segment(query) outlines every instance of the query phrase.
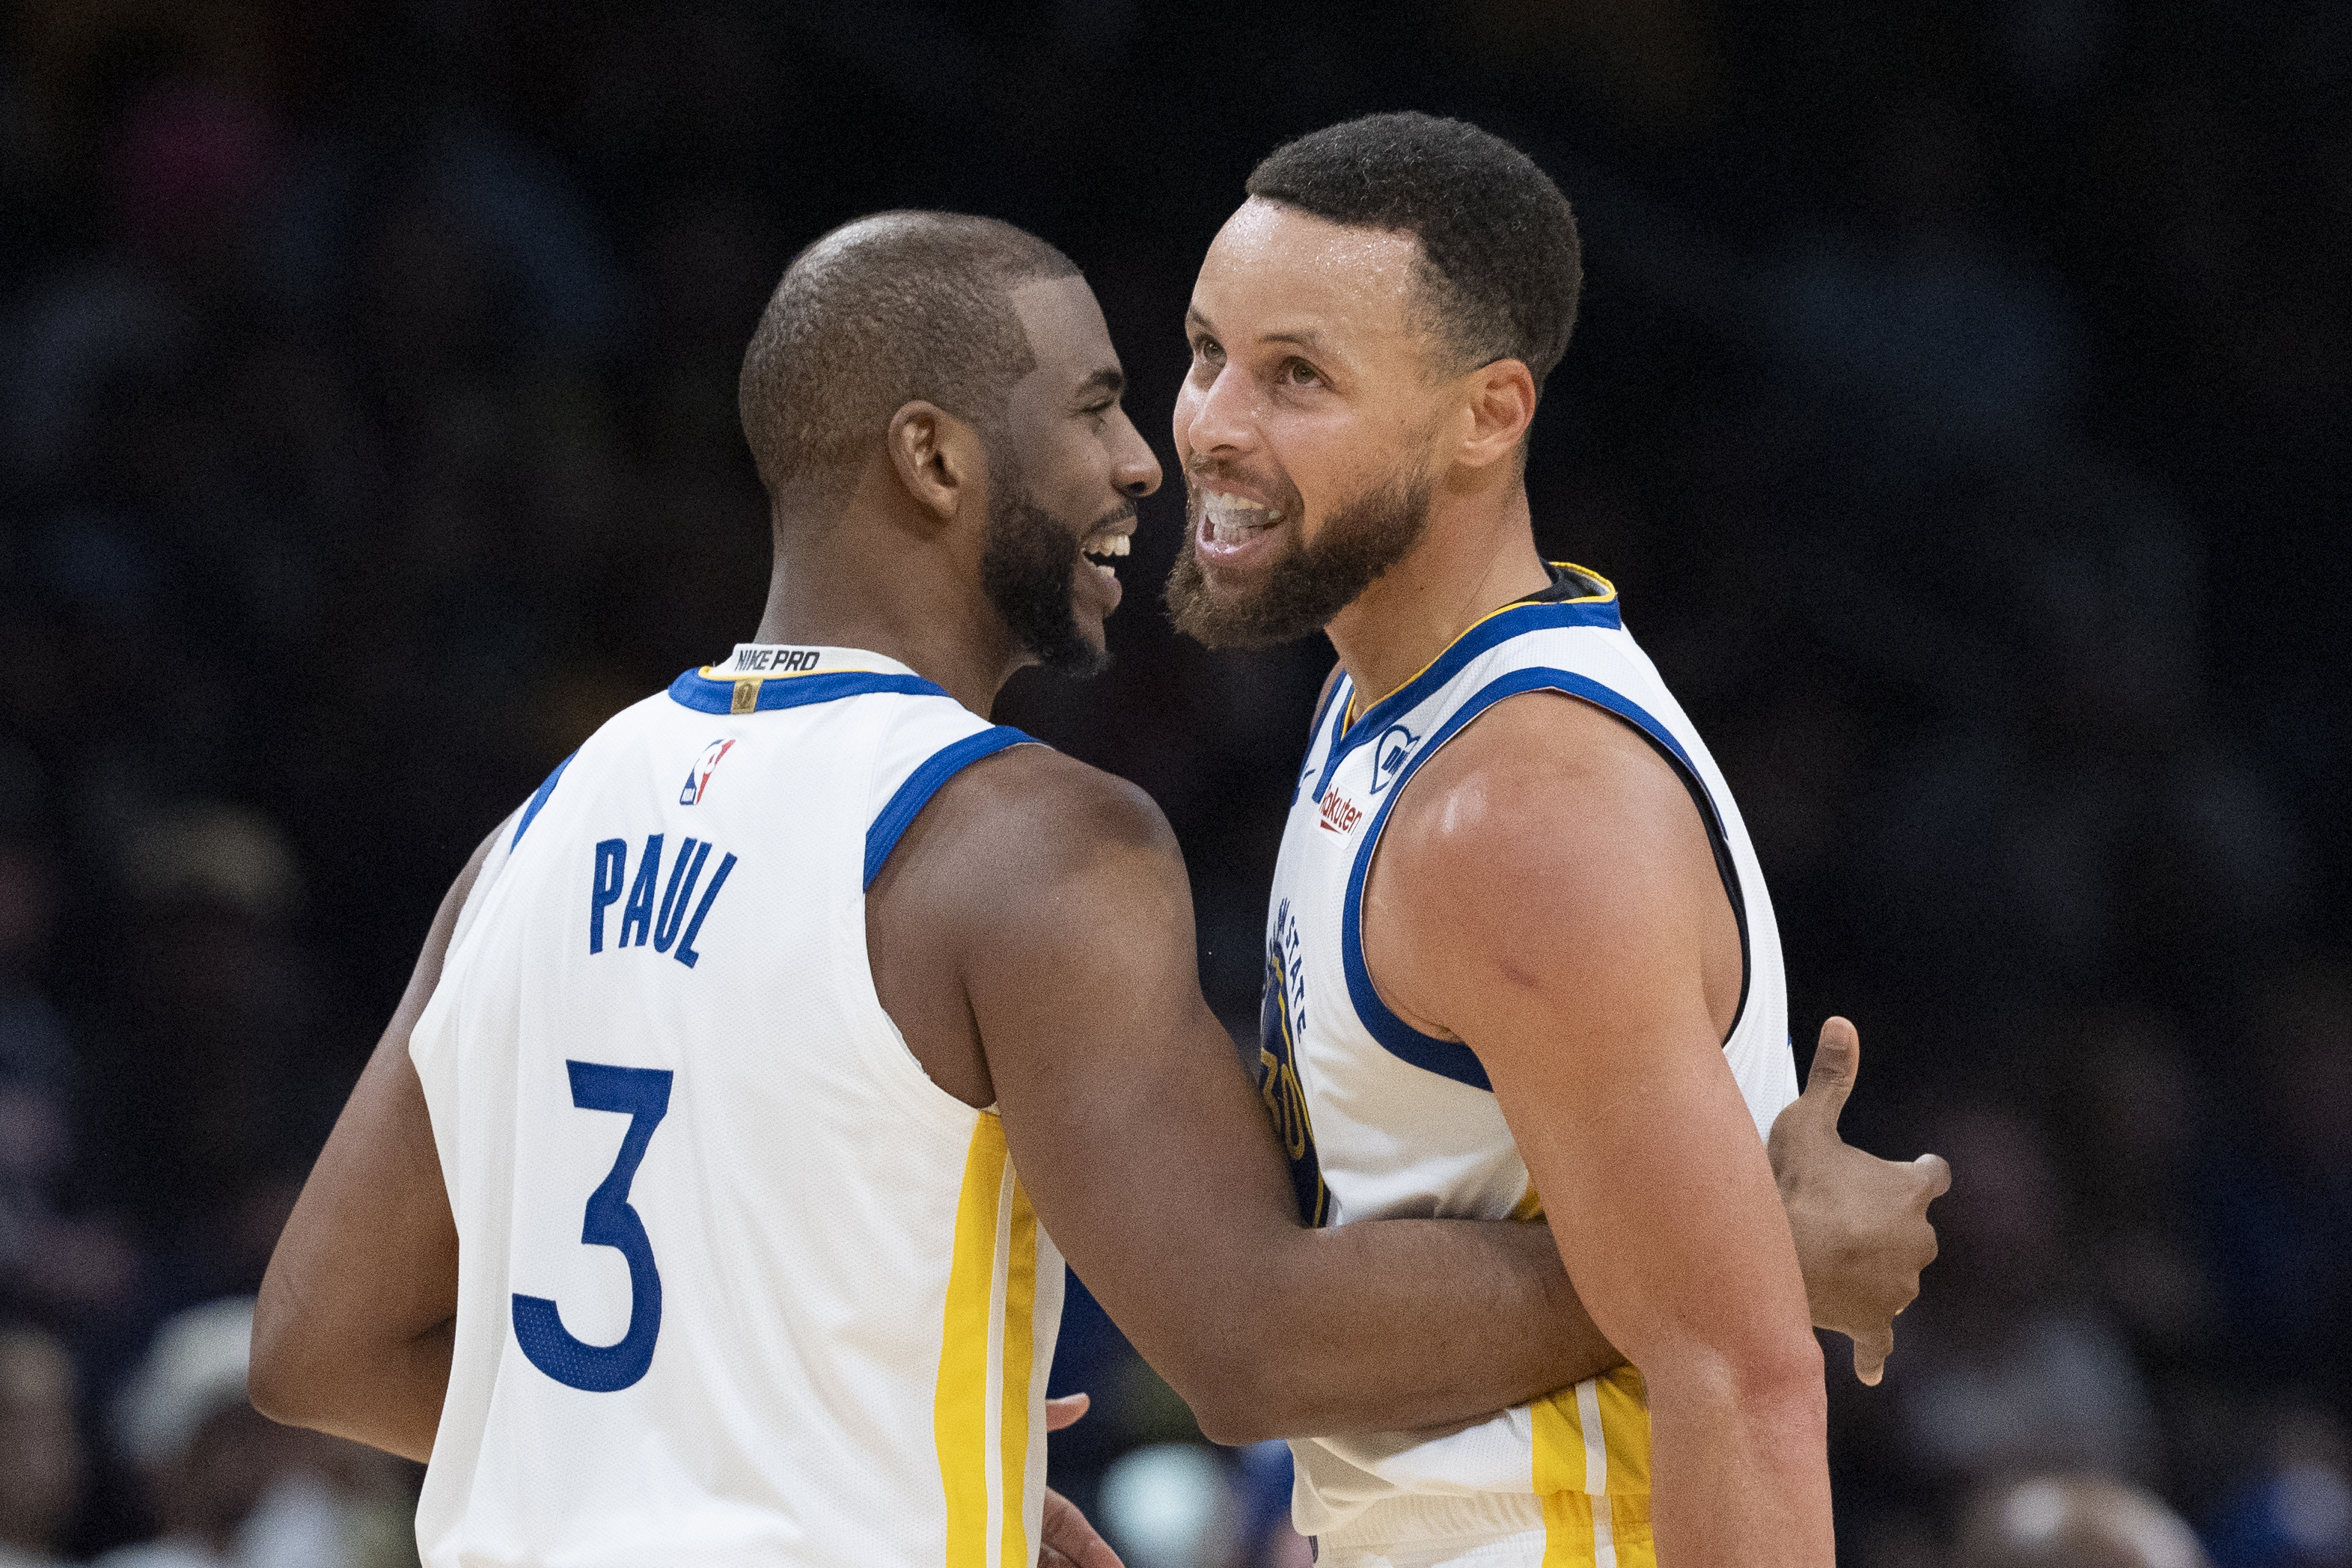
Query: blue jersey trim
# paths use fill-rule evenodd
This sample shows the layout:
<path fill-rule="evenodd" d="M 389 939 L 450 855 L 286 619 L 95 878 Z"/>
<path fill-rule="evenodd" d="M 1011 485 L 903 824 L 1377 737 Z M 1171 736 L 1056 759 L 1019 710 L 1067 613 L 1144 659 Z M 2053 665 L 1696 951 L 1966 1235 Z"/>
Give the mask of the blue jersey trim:
<path fill-rule="evenodd" d="M 862 886 L 869 889 L 901 836 L 936 791 L 964 768 L 990 755 L 1021 744 L 1035 744 L 1033 737 L 1013 727 L 996 726 L 949 745 L 919 765 L 895 793 L 867 831 Z"/>
<path fill-rule="evenodd" d="M 1307 779 L 1316 776 L 1313 754 L 1321 740 L 1326 721 L 1336 712 L 1344 715 L 1345 709 L 1344 696 L 1352 692 L 1352 680 L 1342 672 L 1331 683 L 1324 693 L 1317 708 L 1309 734 L 1309 747 L 1294 785 L 1289 804 L 1295 807 L 1299 792 Z M 1336 734 L 1332 744 L 1338 745 Z"/>
<path fill-rule="evenodd" d="M 879 692 L 948 697 L 944 689 L 920 676 L 877 672 L 828 672 L 800 675 L 758 677 L 759 689 L 753 711 L 765 712 Z M 732 714 L 736 679 L 709 679 L 693 669 L 681 674 L 667 690 L 670 697 L 683 706 L 707 714 Z"/>
<path fill-rule="evenodd" d="M 510 853 L 539 812 L 544 807 L 570 763 L 577 756 L 576 752 L 560 761 L 530 798 L 523 810 L 519 823 L 509 842 Z"/>
<path fill-rule="evenodd" d="M 1470 627 L 1417 674 L 1346 725 L 1334 744 L 1318 780 L 1312 798 L 1320 801 L 1339 765 L 1357 748 L 1371 740 L 1459 674 L 1468 663 L 1504 642 L 1530 632 L 1579 627 L 1621 628 L 1620 605 L 1613 595 L 1603 601 L 1542 601 L 1507 606 Z"/>
<path fill-rule="evenodd" d="M 1558 690 L 1601 706 L 1635 727 L 1696 776 L 1687 754 L 1658 719 L 1621 694 L 1582 675 L 1557 668 L 1537 666 L 1509 671 L 1481 688 L 1445 721 L 1411 758 L 1371 821 L 1349 873 L 1344 904 L 1341 939 L 1343 967 L 1351 1001 L 1360 1020 L 1383 1049 L 1411 1064 L 1478 1090 L 1491 1092 L 1491 1082 L 1475 1052 L 1465 1044 L 1428 1035 L 1398 1018 L 1380 998 L 1363 956 L 1360 920 L 1363 888 L 1386 821 L 1414 770 L 1486 708 L 1508 696 L 1533 690 Z M 1370 735 L 1381 732 L 1367 721 L 1388 705 L 1381 704 L 1358 722 L 1357 728 Z"/>

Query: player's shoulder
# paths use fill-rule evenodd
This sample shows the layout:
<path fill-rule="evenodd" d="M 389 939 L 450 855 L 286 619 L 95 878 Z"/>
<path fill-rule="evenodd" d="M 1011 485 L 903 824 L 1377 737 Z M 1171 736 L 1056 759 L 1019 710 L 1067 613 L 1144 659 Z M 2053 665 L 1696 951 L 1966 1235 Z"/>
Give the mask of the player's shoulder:
<path fill-rule="evenodd" d="M 1679 830 L 1691 810 L 1687 789 L 1675 769 L 1639 730 L 1597 706 L 1560 693 L 1539 689 L 1516 695 L 1491 705 L 1422 767 L 1406 785 L 1383 839 L 1383 854 L 1445 877 L 1520 876 L 1591 863 L 1599 854 L 1622 866 L 1679 843 Z"/>
<path fill-rule="evenodd" d="M 1110 849 L 1172 852 L 1176 843 L 1164 814 L 1148 793 L 1131 782 L 1040 743 L 1013 746 L 965 768 L 940 789 L 933 808 L 948 824 L 982 830 L 991 841 L 1015 852 L 1017 860 L 1028 869 L 1045 870 Z"/>

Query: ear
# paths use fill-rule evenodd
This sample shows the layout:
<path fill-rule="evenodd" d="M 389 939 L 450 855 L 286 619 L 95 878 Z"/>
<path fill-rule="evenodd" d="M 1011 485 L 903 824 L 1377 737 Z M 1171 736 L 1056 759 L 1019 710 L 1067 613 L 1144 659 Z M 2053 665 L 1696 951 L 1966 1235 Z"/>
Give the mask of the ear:
<path fill-rule="evenodd" d="M 914 401 L 898 409 L 887 431 L 886 448 L 900 484 L 916 503 L 943 522 L 951 520 L 962 507 L 983 500 L 988 478 L 985 452 L 975 429 L 929 402 Z"/>
<path fill-rule="evenodd" d="M 1465 438 L 1456 454 L 1456 461 L 1470 468 L 1485 467 L 1517 452 L 1537 406 L 1537 393 L 1533 378 L 1526 364 L 1516 359 L 1502 359 L 1465 374 Z"/>

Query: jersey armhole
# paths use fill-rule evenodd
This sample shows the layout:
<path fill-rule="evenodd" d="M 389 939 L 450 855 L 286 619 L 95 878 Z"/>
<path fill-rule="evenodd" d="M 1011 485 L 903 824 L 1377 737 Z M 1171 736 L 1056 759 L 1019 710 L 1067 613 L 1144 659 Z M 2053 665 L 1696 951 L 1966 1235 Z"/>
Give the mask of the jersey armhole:
<path fill-rule="evenodd" d="M 1031 737 L 1013 727 L 994 726 L 948 745 L 919 765 L 895 792 L 866 831 L 861 887 L 869 891 L 901 837 L 931 797 L 960 771 L 976 761 L 1014 746 L 1038 743 Z"/>
<path fill-rule="evenodd" d="M 1721 1043 L 1727 1046 L 1744 1020 L 1754 977 L 1748 917 L 1736 862 L 1717 810 L 1704 783 L 1680 755 L 1641 724 L 1626 721 L 1660 755 L 1687 790 L 1701 817 L 1718 874 L 1735 916 L 1741 960 L 1741 983 L 1733 1019 Z"/>
<path fill-rule="evenodd" d="M 1717 873 L 1736 921 L 1741 963 L 1740 985 L 1731 1023 L 1719 1044 L 1727 1046 L 1744 1020 L 1752 987 L 1753 970 L 1748 915 L 1737 865 L 1717 808 L 1695 765 L 1662 723 L 1637 704 L 1611 688 L 1570 672 L 1559 671 L 1563 680 L 1537 689 L 1552 689 L 1597 707 L 1623 723 L 1647 742 L 1684 785 L 1700 816 Z"/>
<path fill-rule="evenodd" d="M 1423 1033 L 1396 1015 L 1380 997 L 1363 949 L 1360 911 L 1365 883 L 1390 814 L 1417 768 L 1495 703 L 1527 691 L 1552 690 L 1601 709 L 1641 734 L 1681 779 L 1699 811 L 1738 933 L 1741 960 L 1740 988 L 1733 1019 L 1720 1044 L 1727 1047 L 1744 1020 L 1752 988 L 1753 965 L 1746 904 L 1726 832 L 1702 779 L 1666 727 L 1640 706 L 1608 686 L 1569 670 L 1537 666 L 1516 670 L 1489 683 L 1453 714 L 1412 758 L 1371 821 L 1346 883 L 1340 934 L 1342 969 L 1358 1018 L 1382 1046 L 1402 1060 L 1475 1088 L 1492 1091 L 1483 1066 L 1468 1045 Z"/>
<path fill-rule="evenodd" d="M 513 833 L 504 846 L 509 853 L 518 845 L 536 817 L 548 802 L 570 764 L 577 755 L 576 751 L 560 761 L 538 788 L 522 809 Z"/>

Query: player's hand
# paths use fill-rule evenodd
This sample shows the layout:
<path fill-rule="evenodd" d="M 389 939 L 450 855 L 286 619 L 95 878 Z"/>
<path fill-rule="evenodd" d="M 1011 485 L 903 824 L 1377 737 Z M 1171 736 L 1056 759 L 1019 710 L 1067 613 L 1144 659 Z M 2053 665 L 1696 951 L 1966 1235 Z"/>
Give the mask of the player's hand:
<path fill-rule="evenodd" d="M 1920 1271 L 1937 1256 L 1937 1242 L 1926 1209 L 1951 1185 L 1949 1166 L 1931 1153 L 1906 1164 L 1884 1160 L 1845 1145 L 1836 1129 L 1840 1113 L 1859 1072 L 1859 1037 L 1849 1020 L 1833 1017 L 1824 1023 L 1803 1094 L 1780 1113 L 1768 1141 L 1769 1159 L 1790 1218 L 1814 1323 L 1848 1336 L 1853 1343 L 1855 1375 L 1864 1385 L 1876 1385 L 1894 1343 L 1893 1319 L 1918 1295 Z"/>
<path fill-rule="evenodd" d="M 1050 1488 L 1045 1493 L 1038 1568 L 1123 1568 L 1122 1561 L 1076 1506 Z"/>
<path fill-rule="evenodd" d="M 1074 1424 L 1085 1415 L 1090 1406 L 1090 1396 L 1083 1392 L 1066 1396 L 1048 1398 L 1045 1402 L 1045 1428 L 1050 1433 L 1063 1429 Z"/>

